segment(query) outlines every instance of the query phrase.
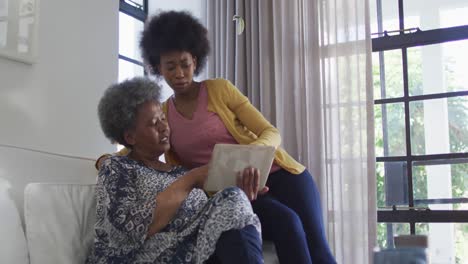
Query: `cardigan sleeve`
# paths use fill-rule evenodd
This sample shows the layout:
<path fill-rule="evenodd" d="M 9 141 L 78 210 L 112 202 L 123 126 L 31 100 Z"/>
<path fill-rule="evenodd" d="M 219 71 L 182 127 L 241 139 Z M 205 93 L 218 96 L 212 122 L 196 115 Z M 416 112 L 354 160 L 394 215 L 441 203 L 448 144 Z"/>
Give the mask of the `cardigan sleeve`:
<path fill-rule="evenodd" d="M 226 91 L 225 102 L 230 110 L 234 113 L 237 119 L 249 130 L 255 134 L 258 138 L 249 144 L 258 145 L 267 145 L 277 147 L 281 144 L 281 137 L 279 131 L 272 125 L 269 122 L 250 102 L 248 98 L 241 93 L 230 81 L 226 81 Z"/>

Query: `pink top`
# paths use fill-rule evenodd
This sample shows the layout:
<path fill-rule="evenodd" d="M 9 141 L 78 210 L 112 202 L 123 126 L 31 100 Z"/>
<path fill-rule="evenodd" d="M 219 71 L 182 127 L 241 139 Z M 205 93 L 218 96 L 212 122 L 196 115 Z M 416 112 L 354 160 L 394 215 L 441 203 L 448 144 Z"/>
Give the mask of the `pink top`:
<path fill-rule="evenodd" d="M 197 106 L 191 120 L 186 118 L 179 113 L 175 107 L 172 96 L 168 101 L 168 120 L 171 131 L 171 149 L 176 154 L 180 161 L 181 165 L 189 169 L 201 166 L 207 164 L 211 158 L 211 154 L 216 143 L 235 144 L 239 144 L 229 132 L 222 121 L 216 113 L 207 110 L 208 104 L 208 97 L 207 90 L 204 83 L 202 82 L 199 90 Z M 270 172 L 278 171 L 281 168 L 274 163 Z"/>

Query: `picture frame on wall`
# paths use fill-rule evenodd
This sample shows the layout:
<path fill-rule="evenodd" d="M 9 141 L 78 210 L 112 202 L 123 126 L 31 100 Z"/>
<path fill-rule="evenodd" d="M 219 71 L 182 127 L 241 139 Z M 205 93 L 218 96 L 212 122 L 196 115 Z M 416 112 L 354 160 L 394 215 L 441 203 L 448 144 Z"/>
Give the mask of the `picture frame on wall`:
<path fill-rule="evenodd" d="M 0 0 L 0 56 L 5 58 L 30 64 L 36 63 L 37 46 L 38 14 L 39 0 Z"/>

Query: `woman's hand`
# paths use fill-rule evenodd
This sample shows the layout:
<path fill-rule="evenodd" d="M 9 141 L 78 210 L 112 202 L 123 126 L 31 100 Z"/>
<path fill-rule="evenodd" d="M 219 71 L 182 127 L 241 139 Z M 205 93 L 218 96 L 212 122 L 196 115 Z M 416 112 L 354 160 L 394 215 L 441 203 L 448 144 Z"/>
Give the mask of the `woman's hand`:
<path fill-rule="evenodd" d="M 249 200 L 252 201 L 256 200 L 258 194 L 264 194 L 268 192 L 269 188 L 266 186 L 259 190 L 259 185 L 260 173 L 258 169 L 256 168 L 248 167 L 243 170 L 243 171 L 238 173 L 237 178 L 237 186 L 243 190 L 246 194 Z"/>
<path fill-rule="evenodd" d="M 103 164 L 106 159 L 112 156 L 111 154 L 105 154 L 101 156 L 97 159 L 97 160 L 95 164 L 95 167 L 97 170 L 101 170 L 99 169 L 101 168 Z"/>

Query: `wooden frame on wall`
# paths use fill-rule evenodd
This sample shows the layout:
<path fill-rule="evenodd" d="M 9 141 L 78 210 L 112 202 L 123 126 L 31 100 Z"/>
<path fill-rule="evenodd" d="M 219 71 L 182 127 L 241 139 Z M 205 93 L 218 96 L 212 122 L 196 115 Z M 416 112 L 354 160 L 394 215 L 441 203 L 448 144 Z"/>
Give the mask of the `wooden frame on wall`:
<path fill-rule="evenodd" d="M 0 0 L 0 57 L 4 57 L 9 59 L 26 63 L 32 64 L 36 61 L 37 47 L 37 38 L 39 9 L 39 0 Z"/>

